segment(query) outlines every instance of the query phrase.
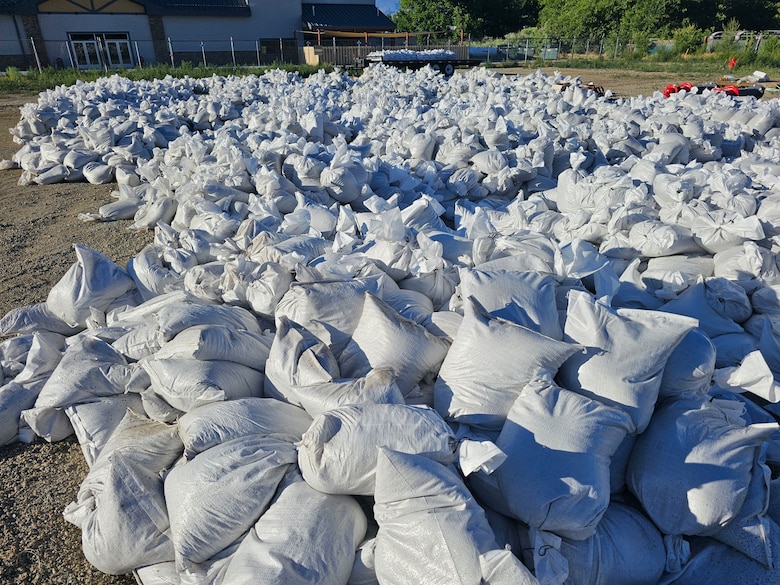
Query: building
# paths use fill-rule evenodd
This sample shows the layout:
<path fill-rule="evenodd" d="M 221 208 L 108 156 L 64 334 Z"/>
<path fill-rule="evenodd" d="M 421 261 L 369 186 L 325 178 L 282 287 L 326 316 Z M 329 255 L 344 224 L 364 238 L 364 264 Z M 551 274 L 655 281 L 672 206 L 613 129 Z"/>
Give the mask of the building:
<path fill-rule="evenodd" d="M 140 64 L 168 63 L 178 65 L 185 61 L 195 64 L 266 64 L 274 62 L 298 62 L 298 51 L 305 41 L 303 31 L 343 28 L 357 32 L 394 31 L 393 22 L 367 0 L 329 0 L 304 4 L 299 0 L 0 0 L 0 69 L 12 66 L 22 69 L 40 66 L 91 68 L 112 68 L 135 67 Z"/>

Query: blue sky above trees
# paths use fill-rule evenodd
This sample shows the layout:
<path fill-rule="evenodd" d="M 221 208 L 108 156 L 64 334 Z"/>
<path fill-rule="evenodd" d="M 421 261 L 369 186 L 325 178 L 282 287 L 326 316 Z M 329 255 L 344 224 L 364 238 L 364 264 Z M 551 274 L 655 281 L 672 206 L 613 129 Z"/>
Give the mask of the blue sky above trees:
<path fill-rule="evenodd" d="M 376 6 L 384 13 L 389 15 L 397 11 L 399 7 L 399 0 L 376 0 Z"/>

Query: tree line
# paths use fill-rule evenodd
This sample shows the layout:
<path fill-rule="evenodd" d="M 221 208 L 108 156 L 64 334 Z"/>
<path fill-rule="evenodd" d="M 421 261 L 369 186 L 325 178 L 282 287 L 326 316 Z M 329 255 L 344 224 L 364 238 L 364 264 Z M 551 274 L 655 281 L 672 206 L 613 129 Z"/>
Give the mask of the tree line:
<path fill-rule="evenodd" d="M 673 38 L 682 30 L 708 32 L 723 29 L 737 22 L 740 28 L 757 31 L 780 28 L 780 2 L 768 0 L 400 0 L 399 9 L 392 17 L 399 31 L 430 31 L 456 39 L 463 35 L 476 39 L 488 37 L 499 38 L 531 28 L 540 35 L 561 38 L 599 38 L 617 36 L 625 38 L 637 37 Z"/>

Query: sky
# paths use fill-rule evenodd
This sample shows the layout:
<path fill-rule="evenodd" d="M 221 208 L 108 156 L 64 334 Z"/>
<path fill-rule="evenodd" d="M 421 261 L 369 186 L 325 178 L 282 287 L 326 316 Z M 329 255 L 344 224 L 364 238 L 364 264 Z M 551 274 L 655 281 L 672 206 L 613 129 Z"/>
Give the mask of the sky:
<path fill-rule="evenodd" d="M 387 14 L 391 14 L 397 11 L 399 4 L 399 0 L 376 0 L 376 5 L 383 13 Z"/>

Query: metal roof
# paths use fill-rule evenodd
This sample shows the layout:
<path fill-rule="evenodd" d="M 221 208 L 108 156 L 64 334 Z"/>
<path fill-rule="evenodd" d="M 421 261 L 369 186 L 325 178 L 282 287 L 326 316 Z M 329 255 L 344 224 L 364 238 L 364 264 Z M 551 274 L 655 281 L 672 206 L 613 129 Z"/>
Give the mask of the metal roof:
<path fill-rule="evenodd" d="M 0 0 L 0 13 L 17 14 L 33 14 L 37 13 L 37 2 L 33 0 Z"/>
<path fill-rule="evenodd" d="M 395 30 L 395 24 L 372 3 L 368 4 L 326 4 L 302 3 L 302 22 L 304 30 L 333 30 L 367 32 L 390 31 Z"/>
<path fill-rule="evenodd" d="M 251 10 L 246 0 L 131 0 L 134 2 L 145 7 L 146 13 L 150 15 L 175 16 L 251 16 Z M 38 5 L 41 0 L 0 0 L 0 14 L 38 14 Z"/>
<path fill-rule="evenodd" d="M 251 16 L 251 10 L 246 0 L 133 0 L 146 6 L 147 14 L 154 15 L 213 16 Z"/>

